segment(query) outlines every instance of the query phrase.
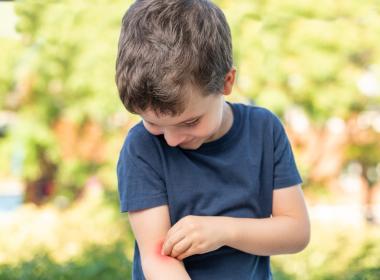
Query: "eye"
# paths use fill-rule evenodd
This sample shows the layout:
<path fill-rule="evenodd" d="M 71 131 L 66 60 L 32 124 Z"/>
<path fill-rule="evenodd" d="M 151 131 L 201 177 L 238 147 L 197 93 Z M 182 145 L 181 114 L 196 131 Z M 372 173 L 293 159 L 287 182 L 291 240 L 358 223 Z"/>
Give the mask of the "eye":
<path fill-rule="evenodd" d="M 198 124 L 199 123 L 199 119 L 197 119 L 191 122 L 187 123 L 184 124 L 185 127 L 192 127 Z"/>

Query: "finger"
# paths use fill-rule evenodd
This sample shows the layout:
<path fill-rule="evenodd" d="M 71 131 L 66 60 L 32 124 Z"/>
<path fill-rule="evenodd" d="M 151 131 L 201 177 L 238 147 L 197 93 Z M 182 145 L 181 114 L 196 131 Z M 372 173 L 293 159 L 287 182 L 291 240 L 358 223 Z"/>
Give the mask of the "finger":
<path fill-rule="evenodd" d="M 168 236 L 175 233 L 176 232 L 181 229 L 184 222 L 184 218 L 182 218 L 178 221 L 168 230 L 167 235 Z"/>
<path fill-rule="evenodd" d="M 173 236 L 177 234 L 177 232 L 181 230 L 181 226 L 179 221 L 171 227 L 166 234 L 163 244 L 161 252 L 163 253 L 164 249 L 164 246 L 168 246 L 166 244 L 169 239 L 170 241 L 173 237 Z"/>
<path fill-rule="evenodd" d="M 162 254 L 166 255 L 170 255 L 174 246 L 184 238 L 185 238 L 185 234 L 181 231 L 180 231 L 173 234 L 167 239 L 164 242 L 162 249 Z"/>
<path fill-rule="evenodd" d="M 188 238 L 184 238 L 173 247 L 171 254 L 171 256 L 175 258 L 176 257 L 184 253 L 189 249 L 190 249 L 192 244 L 190 239 Z"/>
<path fill-rule="evenodd" d="M 183 259 L 192 255 L 194 255 L 194 252 L 193 254 L 191 249 L 190 247 L 187 251 L 175 258 L 178 259 L 180 261 L 184 260 Z"/>

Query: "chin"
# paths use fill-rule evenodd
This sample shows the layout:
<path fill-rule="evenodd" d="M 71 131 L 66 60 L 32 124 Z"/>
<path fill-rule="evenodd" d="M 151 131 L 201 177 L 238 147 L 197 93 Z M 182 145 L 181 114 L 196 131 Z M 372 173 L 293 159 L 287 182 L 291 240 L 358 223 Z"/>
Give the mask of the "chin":
<path fill-rule="evenodd" d="M 199 146 L 195 147 L 194 145 L 180 145 L 178 146 L 182 149 L 189 150 L 196 150 L 198 147 Z"/>
<path fill-rule="evenodd" d="M 191 142 L 186 144 L 180 145 L 179 146 L 180 148 L 188 150 L 195 150 L 199 148 L 203 143 L 203 140 L 202 142 L 198 142 L 192 143 Z"/>

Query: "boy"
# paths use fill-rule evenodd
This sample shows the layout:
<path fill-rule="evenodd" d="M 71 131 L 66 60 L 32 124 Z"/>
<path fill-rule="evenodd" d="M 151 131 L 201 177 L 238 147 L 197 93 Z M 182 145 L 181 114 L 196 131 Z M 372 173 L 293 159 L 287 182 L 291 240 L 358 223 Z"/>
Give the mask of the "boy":
<path fill-rule="evenodd" d="M 263 108 L 226 102 L 223 96 L 231 94 L 236 72 L 232 64 L 232 51 L 230 30 L 222 11 L 208 0 L 139 0 L 132 5 L 123 18 L 116 67 L 116 81 L 121 99 L 127 110 L 142 116 L 142 121 L 130 130 L 121 150 L 117 168 L 119 194 L 122 212 L 128 212 L 129 221 L 136 239 L 133 267 L 133 279 L 271 279 L 269 256 L 274 254 L 293 253 L 304 249 L 309 241 L 309 220 L 301 188 L 301 181 L 285 131 L 278 118 L 269 111 Z"/>

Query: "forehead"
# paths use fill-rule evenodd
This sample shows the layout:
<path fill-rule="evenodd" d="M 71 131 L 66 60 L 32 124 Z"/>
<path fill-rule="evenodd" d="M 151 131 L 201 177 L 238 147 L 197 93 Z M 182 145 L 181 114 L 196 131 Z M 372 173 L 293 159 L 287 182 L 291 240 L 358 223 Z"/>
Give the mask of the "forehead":
<path fill-rule="evenodd" d="M 185 110 L 180 114 L 176 116 L 158 114 L 154 111 L 150 109 L 146 110 L 139 114 L 144 120 L 157 125 L 162 126 L 166 126 L 175 125 L 194 119 L 203 115 L 207 113 L 212 96 L 203 96 L 196 92 L 192 92 L 189 96 L 188 100 L 186 101 Z"/>

